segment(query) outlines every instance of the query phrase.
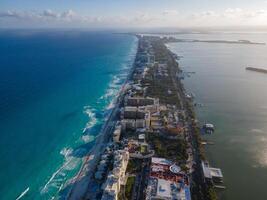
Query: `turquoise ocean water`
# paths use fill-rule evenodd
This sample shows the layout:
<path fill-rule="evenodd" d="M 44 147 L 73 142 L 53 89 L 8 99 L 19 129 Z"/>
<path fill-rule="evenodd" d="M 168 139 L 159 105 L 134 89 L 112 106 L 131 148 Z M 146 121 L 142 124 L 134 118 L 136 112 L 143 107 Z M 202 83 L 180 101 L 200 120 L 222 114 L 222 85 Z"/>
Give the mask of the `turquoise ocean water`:
<path fill-rule="evenodd" d="M 133 62 L 137 45 L 135 37 L 131 36 L 100 32 L 72 31 L 40 30 L 0 30 L 0 161 L 1 199 L 15 199 L 23 193 L 22 199 L 49 199 L 58 198 L 58 191 L 64 188 L 67 181 L 74 176 L 81 164 L 81 159 L 92 146 L 97 135 L 109 111 L 112 107 L 112 101 L 126 77 Z"/>

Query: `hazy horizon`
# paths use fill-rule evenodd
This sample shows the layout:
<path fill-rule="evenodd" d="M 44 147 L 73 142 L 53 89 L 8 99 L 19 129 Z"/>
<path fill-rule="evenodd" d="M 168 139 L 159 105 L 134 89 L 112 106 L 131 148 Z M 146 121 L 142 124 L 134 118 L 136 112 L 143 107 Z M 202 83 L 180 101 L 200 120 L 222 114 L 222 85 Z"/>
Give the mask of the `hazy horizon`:
<path fill-rule="evenodd" d="M 135 1 L 124 0 L 110 1 L 84 1 L 80 0 L 74 1 L 69 0 L 55 1 L 50 0 L 46 1 L 40 1 L 28 0 L 22 2 L 18 0 L 3 0 L 0 4 L 0 28 L 87 28 L 91 29 L 116 28 L 144 28 L 171 27 L 190 28 L 195 27 L 199 28 L 204 27 L 247 27 L 254 26 L 267 28 L 267 1 L 263 0 L 247 1 L 249 0 L 237 0 L 215 1 L 211 2 L 207 0 L 198 1 L 194 0 L 185 1 L 161 0 L 154 1 L 150 0 L 143 1 L 139 0 Z"/>

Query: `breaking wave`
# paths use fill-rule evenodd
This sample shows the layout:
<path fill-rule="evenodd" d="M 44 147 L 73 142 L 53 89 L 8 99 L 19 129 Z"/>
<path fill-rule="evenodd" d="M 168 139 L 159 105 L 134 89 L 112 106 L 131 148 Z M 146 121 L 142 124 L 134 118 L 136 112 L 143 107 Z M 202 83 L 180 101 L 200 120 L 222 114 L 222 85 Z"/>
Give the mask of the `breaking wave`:
<path fill-rule="evenodd" d="M 19 196 L 19 197 L 16 198 L 16 200 L 20 200 L 21 199 L 27 194 L 30 188 L 28 187 L 27 189 L 22 192 Z"/>
<path fill-rule="evenodd" d="M 95 138 L 95 136 L 89 135 L 83 135 L 82 138 L 82 140 L 86 143 L 92 142 Z"/>
<path fill-rule="evenodd" d="M 88 117 L 88 121 L 85 126 L 83 130 L 82 135 L 79 139 L 78 143 L 87 143 L 91 142 L 95 140 L 95 136 L 91 133 L 93 129 L 96 125 L 101 125 L 105 119 L 105 114 L 100 119 L 97 115 L 97 111 L 104 113 L 105 112 L 111 110 L 114 106 L 115 101 L 118 94 L 120 90 L 128 75 L 130 69 L 135 58 L 137 47 L 137 39 L 132 46 L 132 48 L 129 53 L 126 57 L 125 60 L 121 66 L 119 66 L 119 70 L 117 75 L 113 74 L 110 82 L 106 90 L 102 96 L 98 100 L 99 105 L 101 105 L 100 108 L 95 108 L 91 106 L 84 106 L 84 112 Z M 88 150 L 82 147 L 75 150 L 71 148 L 63 148 L 60 152 L 61 155 L 64 156 L 64 161 L 61 167 L 56 170 L 51 176 L 47 182 L 41 190 L 41 194 L 49 197 L 45 199 L 53 199 L 57 197 L 51 196 L 49 193 L 56 190 L 58 192 L 64 188 L 66 184 L 72 177 L 69 172 L 72 171 L 75 173 L 74 169 L 78 169 L 78 168 L 82 162 L 82 155 L 85 155 Z"/>
<path fill-rule="evenodd" d="M 90 129 L 98 123 L 98 121 L 96 117 L 95 109 L 94 109 L 89 106 L 85 106 L 84 109 L 84 113 L 87 114 L 87 115 L 89 119 L 83 131 L 83 133 L 84 133 Z"/>
<path fill-rule="evenodd" d="M 67 172 L 72 170 L 76 169 L 81 162 L 81 159 L 73 156 L 73 149 L 71 148 L 63 148 L 60 152 L 61 155 L 64 156 L 64 162 L 62 166 L 54 172 L 47 182 L 41 190 L 41 194 L 44 195 L 50 191 L 51 190 L 55 190 L 59 191 L 63 188 L 64 184 L 64 183 L 67 179 Z"/>

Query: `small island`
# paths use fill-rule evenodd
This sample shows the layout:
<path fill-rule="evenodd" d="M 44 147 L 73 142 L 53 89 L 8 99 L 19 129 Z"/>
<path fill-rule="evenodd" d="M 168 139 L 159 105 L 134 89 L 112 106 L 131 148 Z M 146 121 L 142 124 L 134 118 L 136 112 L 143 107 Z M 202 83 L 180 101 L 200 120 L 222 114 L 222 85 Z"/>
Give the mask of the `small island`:
<path fill-rule="evenodd" d="M 262 73 L 266 73 L 267 75 L 267 69 L 259 68 L 250 67 L 246 67 L 246 70 L 258 72 Z"/>
<path fill-rule="evenodd" d="M 163 37 L 162 41 L 163 40 L 166 43 L 177 43 L 181 42 L 198 43 L 211 43 L 228 44 L 238 44 L 255 45 L 266 45 L 265 43 L 255 42 L 254 42 L 247 40 L 235 40 L 237 41 L 231 40 L 206 40 L 190 39 L 178 39 L 174 37 Z"/>

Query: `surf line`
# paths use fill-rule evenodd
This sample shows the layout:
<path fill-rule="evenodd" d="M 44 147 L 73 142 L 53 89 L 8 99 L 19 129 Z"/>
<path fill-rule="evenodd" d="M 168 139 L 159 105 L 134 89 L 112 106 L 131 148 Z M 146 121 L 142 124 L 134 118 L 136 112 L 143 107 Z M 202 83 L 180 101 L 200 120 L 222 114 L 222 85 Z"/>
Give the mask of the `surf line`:
<path fill-rule="evenodd" d="M 29 190 L 29 186 L 27 189 L 22 192 L 19 196 L 19 197 L 16 198 L 16 200 L 17 200 L 21 199 L 25 194 L 26 196 L 26 194 Z"/>

